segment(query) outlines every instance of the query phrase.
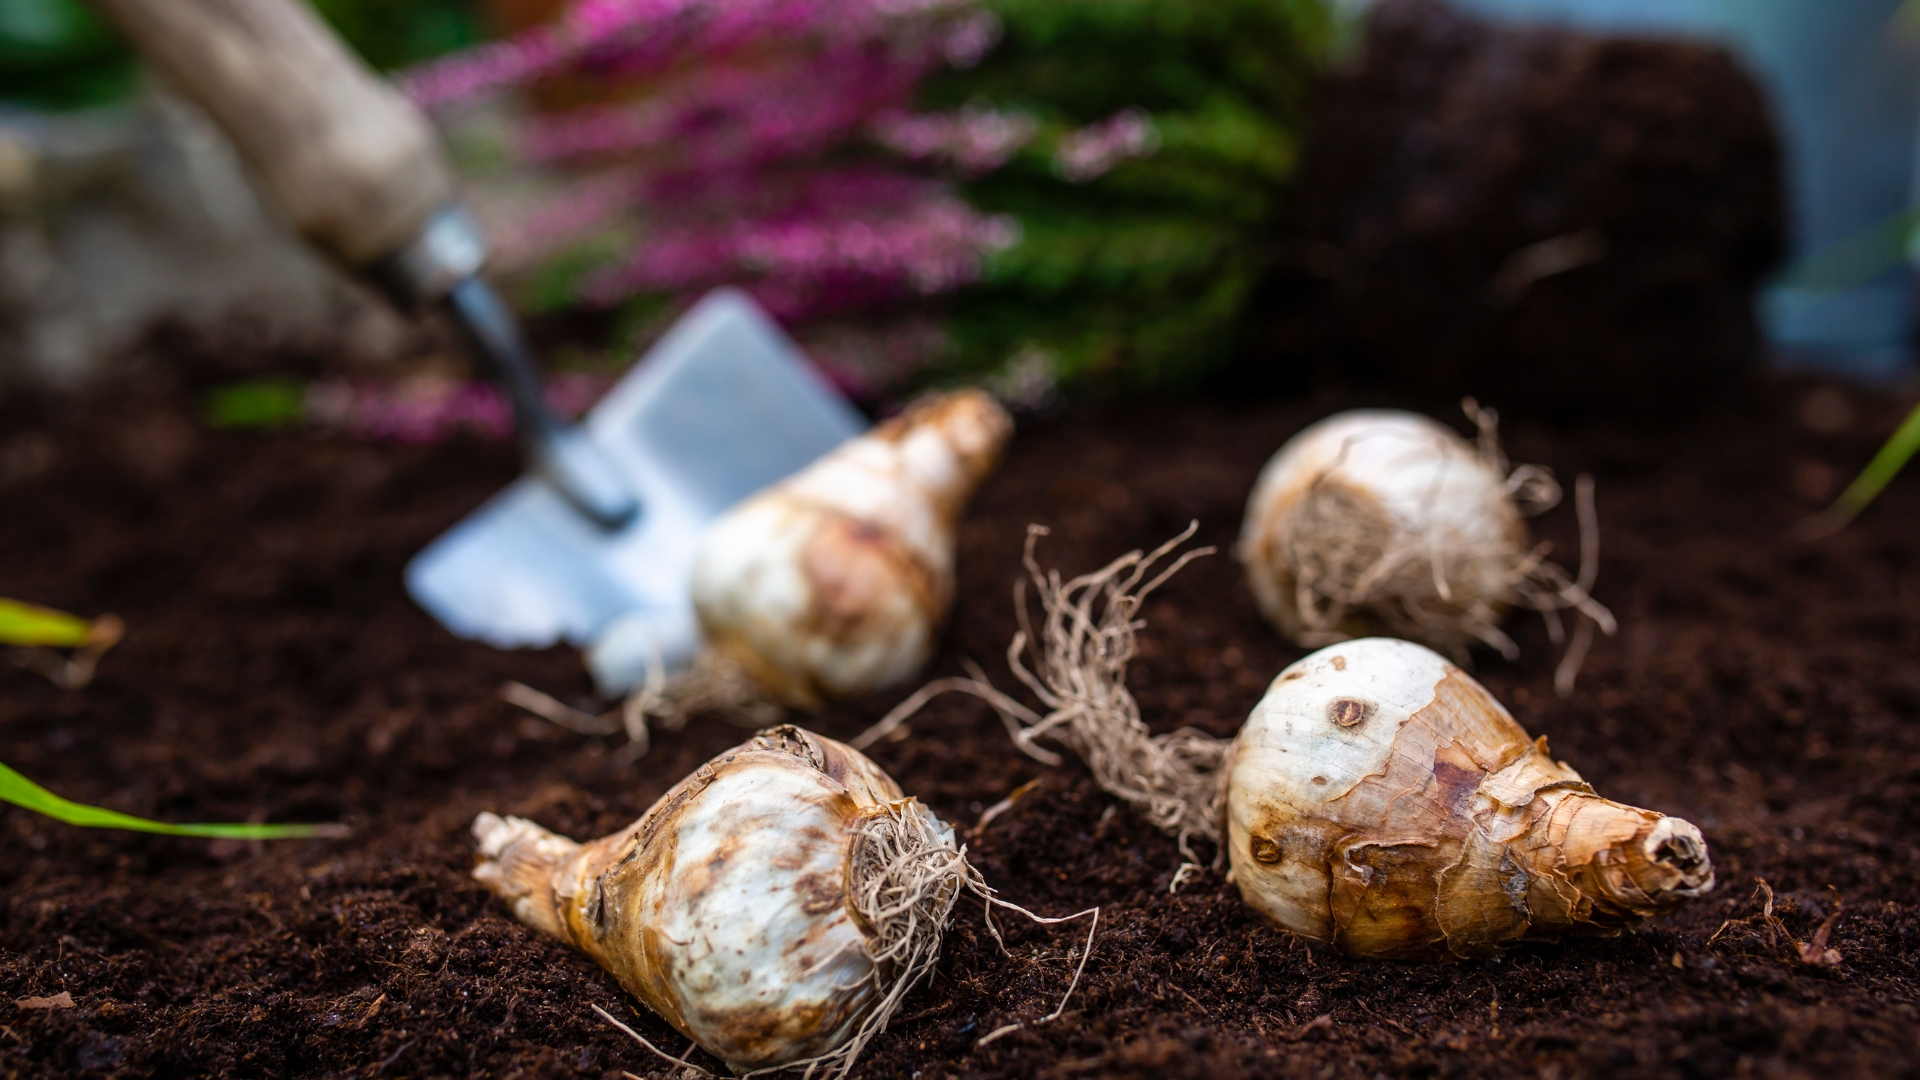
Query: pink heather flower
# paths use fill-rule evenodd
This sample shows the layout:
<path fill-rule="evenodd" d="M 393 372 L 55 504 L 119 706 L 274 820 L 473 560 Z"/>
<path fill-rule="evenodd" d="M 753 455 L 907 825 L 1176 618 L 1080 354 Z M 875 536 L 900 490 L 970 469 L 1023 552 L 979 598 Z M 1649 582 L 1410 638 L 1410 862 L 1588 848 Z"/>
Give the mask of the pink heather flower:
<path fill-rule="evenodd" d="M 970 105 L 957 112 L 940 114 L 884 113 L 874 119 L 869 128 L 877 141 L 911 161 L 949 163 L 966 174 L 978 175 L 996 170 L 1032 139 L 1038 127 L 1032 115 L 1021 110 L 997 111 L 985 105 Z"/>
<path fill-rule="evenodd" d="M 697 176 L 673 175 L 650 181 L 645 197 L 651 211 L 646 218 L 658 224 L 659 231 L 638 243 L 643 248 L 698 234 L 720 237 L 728 228 L 756 227 L 808 220 L 873 220 L 904 216 L 925 200 L 942 194 L 941 185 L 927 178 L 870 165 L 829 171 L 818 167 L 781 167 L 731 169 Z M 738 276 L 730 272 L 723 277 L 700 276 L 700 281 L 733 280 Z"/>
<path fill-rule="evenodd" d="M 987 256 L 1018 241 L 1016 221 L 974 211 L 923 171 L 895 165 L 845 166 L 873 154 L 857 143 L 868 137 L 922 166 L 976 176 L 1000 167 L 1034 137 L 1037 124 L 1024 112 L 972 107 L 944 115 L 914 116 L 909 111 L 918 82 L 943 65 L 970 66 L 998 41 L 1002 24 L 973 0 L 576 0 L 555 23 L 405 72 L 399 83 L 415 100 L 430 106 L 454 105 L 564 71 L 596 80 L 613 91 L 602 105 L 528 118 L 521 128 L 518 151 L 531 164 L 595 170 L 498 232 L 495 242 L 504 262 L 522 265 L 545 258 L 615 221 L 639 227 L 631 256 L 584 279 L 583 300 L 608 305 L 639 293 L 687 293 L 730 281 L 746 286 L 776 315 L 791 321 L 945 291 L 978 278 Z M 346 398 L 340 424 L 394 438 L 437 438 L 449 425 L 487 431 L 510 420 L 498 400 L 446 390 Z M 618 93 L 640 88 L 645 98 L 616 103 Z"/>
<path fill-rule="evenodd" d="M 952 341 L 935 319 L 920 314 L 875 325 L 866 319 L 839 322 L 815 327 L 802 338 L 803 348 L 829 380 L 854 400 L 876 401 L 899 392 L 917 371 L 952 348 Z"/>
<path fill-rule="evenodd" d="M 632 208 L 641 182 L 637 169 L 615 168 L 576 180 L 556 194 L 520 199 L 484 215 L 494 267 L 512 273 L 560 252 L 602 229 Z"/>
<path fill-rule="evenodd" d="M 742 279 L 780 314 L 792 318 L 895 296 L 905 291 L 927 295 L 976 279 L 985 255 L 1016 243 L 1019 229 L 1010 217 L 981 215 L 958 198 L 939 193 L 892 212 L 727 221 L 709 226 L 667 230 L 643 240 L 631 261 L 595 277 L 587 287 L 590 299 L 607 304 L 638 292 L 687 290 Z"/>
<path fill-rule="evenodd" d="M 508 40 L 493 42 L 415 66 L 399 74 L 397 81 L 403 92 L 418 104 L 429 107 L 473 100 L 490 92 L 544 75 L 626 31 L 637 31 L 650 26 L 655 28 L 704 0 L 580 0 L 558 22 L 528 30 Z"/>
<path fill-rule="evenodd" d="M 975 11 L 954 19 L 949 25 L 940 43 L 940 49 L 947 62 L 957 69 L 965 70 L 976 66 L 988 51 L 998 44 L 1003 31 L 1001 20 L 991 12 Z"/>
<path fill-rule="evenodd" d="M 391 384 L 373 384 L 338 381 L 315 383 L 305 397 L 309 422 L 363 439 L 414 443 L 441 442 L 463 433 L 490 439 L 504 439 L 514 434 L 513 412 L 503 393 L 493 384 L 428 376 Z M 564 373 L 549 380 L 545 395 L 557 414 L 570 419 L 583 414 L 611 383 L 607 377 L 590 373 Z"/>
<path fill-rule="evenodd" d="M 634 103 L 580 108 L 565 114 L 542 118 L 522 133 L 520 150 L 525 157 L 539 162 L 608 154 L 647 147 L 663 141 L 671 128 L 677 103 L 663 96 Z"/>
<path fill-rule="evenodd" d="M 407 69 L 396 80 L 405 94 L 425 107 L 465 103 L 512 85 L 523 84 L 578 61 L 625 71 L 653 69 L 693 55 L 711 54 L 754 41 L 781 41 L 803 36 L 827 41 L 868 40 L 911 35 L 917 22 L 929 33 L 938 33 L 943 20 L 954 24 L 939 37 L 939 49 L 950 57 L 976 56 L 991 44 L 995 31 L 971 11 L 972 0 L 578 0 L 557 22 Z"/>
<path fill-rule="evenodd" d="M 1150 156 L 1159 149 L 1159 136 L 1147 112 L 1137 108 L 1127 108 L 1102 122 L 1081 128 L 1062 137 L 1054 155 L 1054 168 L 1062 178 L 1074 183 L 1086 183 L 1098 178 L 1125 160 Z"/>
<path fill-rule="evenodd" d="M 925 66 L 899 63 L 875 47 L 855 45 L 808 57 L 775 57 L 749 69 L 715 66 L 702 70 L 641 103 L 585 109 L 528 128 L 522 150 L 532 160 L 553 161 L 656 151 L 653 170 L 708 171 L 741 163 L 762 163 L 802 155 L 845 141 L 872 112 L 907 101 Z"/>

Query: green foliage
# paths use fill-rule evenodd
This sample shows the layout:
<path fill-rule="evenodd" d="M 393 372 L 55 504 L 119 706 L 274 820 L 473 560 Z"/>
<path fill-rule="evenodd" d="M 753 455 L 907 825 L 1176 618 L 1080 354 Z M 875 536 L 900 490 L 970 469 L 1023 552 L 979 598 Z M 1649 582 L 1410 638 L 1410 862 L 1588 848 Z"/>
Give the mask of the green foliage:
<path fill-rule="evenodd" d="M 0 644 L 17 646 L 80 647 L 89 643 L 94 637 L 94 624 L 85 619 L 52 609 L 0 597 Z"/>
<path fill-rule="evenodd" d="M 53 110 L 105 104 L 126 97 L 137 84 L 137 59 L 122 39 L 78 0 L 0 0 L 0 99 Z M 309 0 L 322 16 L 373 66 L 384 71 L 472 44 L 483 37 L 469 0 Z"/>
<path fill-rule="evenodd" d="M 177 825 L 158 822 L 74 802 L 51 793 L 0 762 L 0 801 L 10 803 L 72 825 L 109 828 L 187 836 L 258 840 L 343 835 L 343 829 L 336 825 L 196 824 Z M 101 626 L 108 620 L 90 621 L 56 610 L 0 598 L 0 644 L 51 647 L 84 647 L 101 643 Z M 114 620 L 110 638 L 118 638 L 118 620 Z"/>
<path fill-rule="evenodd" d="M 123 97 L 135 83 L 134 59 L 116 35 L 77 0 L 0 0 L 0 101 L 13 101 L 44 108 L 72 108 L 99 104 Z"/>
<path fill-rule="evenodd" d="M 1916 239 L 1920 239 L 1920 210 L 1909 210 L 1805 257 L 1782 273 L 1779 284 L 1826 293 L 1843 291 L 1862 285 L 1891 270 L 1908 264 L 1913 255 Z"/>
<path fill-rule="evenodd" d="M 1827 510 L 1816 516 L 1804 531 L 1815 536 L 1828 534 L 1842 528 L 1866 508 L 1920 450 L 1920 406 L 1916 406 L 1861 473 Z"/>
<path fill-rule="evenodd" d="M 577 304 L 581 291 L 580 282 L 589 275 L 632 251 L 637 241 L 630 229 L 614 224 L 563 250 L 526 274 L 516 285 L 515 299 L 520 310 L 535 314 L 542 314 L 560 311 Z M 664 296 L 643 297 L 646 307 L 658 307 L 666 302 Z"/>
<path fill-rule="evenodd" d="M 1855 288 L 1911 261 L 1920 238 L 1920 209 L 1909 210 L 1808 256 L 1782 274 L 1779 284 L 1825 294 Z M 1828 508 L 1802 528 L 1807 535 L 1818 536 L 1839 530 L 1865 509 L 1920 450 L 1920 406 L 1915 408 L 1862 472 Z M 1913 3 L 1903 6 L 1901 18 L 1911 17 L 1920 7 Z"/>
<path fill-rule="evenodd" d="M 1030 112 L 1041 122 L 1038 136 L 1005 167 L 965 186 L 969 199 L 982 210 L 1014 214 L 1023 225 L 1022 241 L 992 261 L 986 281 L 955 301 L 950 329 L 965 368 L 990 368 L 1018 351 L 1043 350 L 1063 378 L 1091 375 L 1134 388 L 1192 382 L 1240 349 L 1246 302 L 1266 267 L 1295 160 L 1307 81 L 1321 63 L 1333 26 L 1318 0 L 986 0 L 1004 22 L 1005 38 L 976 68 L 934 79 L 922 103 L 929 108 L 955 108 L 974 101 Z M 1135 107 L 1148 111 L 1159 145 L 1152 155 L 1129 159 L 1087 183 L 1062 178 L 1054 158 L 1064 135 Z"/>
<path fill-rule="evenodd" d="M 483 37 L 470 0 L 308 0 L 333 27 L 374 68 L 388 70 L 477 43 Z"/>
<path fill-rule="evenodd" d="M 305 418 L 307 387 L 304 382 L 292 379 L 276 378 L 249 381 L 217 387 L 207 393 L 202 404 L 202 416 L 205 423 L 214 428 L 279 428 L 296 424 Z"/>
<path fill-rule="evenodd" d="M 76 826 L 109 828 L 171 835 L 249 840 L 290 839 L 343 835 L 343 829 L 338 825 L 268 824 L 171 824 L 153 821 L 64 799 L 41 787 L 4 764 L 0 764 L 0 800 Z"/>

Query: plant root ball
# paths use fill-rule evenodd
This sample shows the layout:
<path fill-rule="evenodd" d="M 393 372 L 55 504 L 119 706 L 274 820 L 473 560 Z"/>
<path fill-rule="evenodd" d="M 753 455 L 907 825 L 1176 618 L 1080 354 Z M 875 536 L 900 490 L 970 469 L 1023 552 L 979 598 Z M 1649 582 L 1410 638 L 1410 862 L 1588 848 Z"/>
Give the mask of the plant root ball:
<path fill-rule="evenodd" d="M 1583 934 L 1611 935 L 1711 890 L 1715 879 L 1704 838 L 1689 822 L 1605 800 L 1524 731 L 1482 685 L 1433 651 L 1407 641 L 1374 638 L 1347 642 L 1316 652 L 1282 671 L 1255 709 L 1227 754 L 1227 834 L 1232 872 L 1245 900 L 1289 931 L 1355 955 L 1396 958 L 1493 956 L 1517 942 Z"/>

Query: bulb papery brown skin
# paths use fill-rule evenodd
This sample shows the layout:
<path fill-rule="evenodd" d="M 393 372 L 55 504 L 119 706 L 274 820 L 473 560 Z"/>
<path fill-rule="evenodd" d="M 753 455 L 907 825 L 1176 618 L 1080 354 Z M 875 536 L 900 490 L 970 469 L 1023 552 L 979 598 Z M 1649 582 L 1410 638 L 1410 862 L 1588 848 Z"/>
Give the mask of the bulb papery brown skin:
<path fill-rule="evenodd" d="M 872 929 L 852 904 L 854 846 L 861 825 L 908 802 L 888 775 L 855 749 L 788 725 L 767 731 L 717 757 L 665 794 L 633 826 L 583 845 L 518 818 L 482 813 L 473 825 L 481 857 L 473 876 L 508 902 L 519 921 L 573 945 L 613 974 L 623 987 L 685 1035 L 741 1073 L 820 1057 L 844 1045 L 886 992 L 868 944 Z M 920 809 L 945 847 L 952 848 L 952 831 Z"/>
<path fill-rule="evenodd" d="M 1511 652 L 1511 644 L 1496 626 L 1524 577 L 1530 537 L 1498 461 L 1426 416 L 1394 410 L 1352 410 L 1323 419 L 1295 435 L 1267 462 L 1250 496 L 1237 549 L 1260 610 L 1293 641 L 1309 648 L 1380 631 L 1417 639 L 1457 654 L 1474 638 Z"/>
<path fill-rule="evenodd" d="M 931 655 L 952 600 L 957 524 L 968 497 L 991 469 L 1012 432 L 1012 419 L 988 394 L 968 389 L 923 400 L 732 510 L 709 529 L 692 574 L 693 601 L 708 647 L 735 663 L 774 701 L 814 709 L 828 699 L 894 687 L 914 677 Z"/>
<path fill-rule="evenodd" d="M 1703 835 L 1687 821 L 1605 800 L 1526 732 L 1483 686 L 1438 654 L 1407 641 L 1371 637 L 1330 646 L 1297 662 L 1277 676 L 1229 749 L 1227 761 L 1227 833 L 1232 874 L 1246 901 L 1289 931 L 1355 955 L 1398 958 L 1490 956 L 1519 941 L 1612 933 L 1672 909 L 1712 888 L 1713 872 Z"/>

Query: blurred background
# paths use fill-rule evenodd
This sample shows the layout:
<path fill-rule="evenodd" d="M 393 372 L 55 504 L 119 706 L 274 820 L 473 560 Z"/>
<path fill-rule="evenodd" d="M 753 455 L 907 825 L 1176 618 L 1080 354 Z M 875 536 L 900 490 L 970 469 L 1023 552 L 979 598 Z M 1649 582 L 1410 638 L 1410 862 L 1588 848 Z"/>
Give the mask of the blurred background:
<path fill-rule="evenodd" d="M 1197 0 L 1182 6 L 1111 0 L 316 0 L 315 7 L 362 56 L 435 119 L 494 248 L 488 272 L 530 323 L 546 364 L 582 405 L 707 288 L 730 282 L 747 288 L 857 402 L 880 407 L 930 385 L 976 382 L 1027 408 L 1070 394 L 1177 390 L 1286 391 L 1333 379 L 1449 398 L 1472 391 L 1519 411 L 1657 418 L 1688 409 L 1757 370 L 1812 369 L 1885 385 L 1913 378 L 1913 207 L 1920 198 L 1920 12 L 1895 0 L 1456 0 Z M 432 436 L 435 416 L 397 417 L 338 379 L 465 378 L 443 328 L 407 319 L 301 244 L 263 205 L 221 134 L 75 0 L 0 0 L 0 382 L 72 387 L 151 360 L 156 339 L 296 373 L 298 380 L 229 393 L 213 409 L 233 424 L 320 414 Z"/>

